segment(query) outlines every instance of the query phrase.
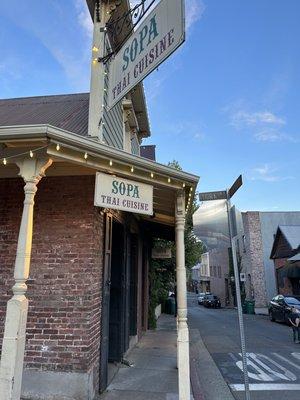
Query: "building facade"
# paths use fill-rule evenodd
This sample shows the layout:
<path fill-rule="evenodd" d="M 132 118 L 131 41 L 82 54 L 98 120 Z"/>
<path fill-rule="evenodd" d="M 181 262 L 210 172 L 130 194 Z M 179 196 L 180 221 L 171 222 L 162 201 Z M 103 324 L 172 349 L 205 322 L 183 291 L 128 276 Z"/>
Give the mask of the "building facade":
<path fill-rule="evenodd" d="M 100 120 L 94 113 L 92 106 L 98 94 L 92 82 L 91 93 L 0 100 L 0 265 L 0 332 L 1 354 L 0 377 L 0 400 L 9 400 L 17 398 L 30 399 L 54 400 L 58 398 L 82 400 L 91 400 L 108 385 L 112 364 L 122 361 L 131 347 L 148 327 L 148 312 L 149 296 L 148 273 L 152 239 L 158 237 L 177 241 L 178 332 L 183 339 L 179 345 L 179 370 L 188 370 L 188 356 L 182 347 L 189 349 L 185 305 L 184 223 L 188 206 L 185 200 L 194 191 L 198 181 L 196 176 L 161 165 L 152 160 L 140 157 L 140 146 L 143 138 L 149 136 L 150 132 L 143 88 L 141 84 L 110 111 L 105 109 Z M 138 185 L 143 183 L 153 188 L 153 215 L 118 210 L 112 207 L 94 207 L 95 177 L 97 172 Z M 88 1 L 92 18 L 96 13 L 97 1 Z M 128 3 L 123 1 L 115 16 L 127 9 Z M 92 62 L 92 80 L 98 75 Z"/>
<path fill-rule="evenodd" d="M 293 295 L 300 296 L 300 225 L 285 225 L 278 227 L 274 241 L 270 257 L 274 262 L 277 286 L 278 293 L 284 295 Z"/>
<path fill-rule="evenodd" d="M 219 297 L 223 307 L 231 305 L 229 273 L 229 262 L 228 249 L 223 249 L 213 249 L 201 255 L 201 262 L 193 268 L 193 281 L 197 282 L 198 291 L 202 293 L 210 292 Z"/>
<path fill-rule="evenodd" d="M 244 230 L 244 235 L 240 237 L 238 243 L 240 258 L 240 269 L 245 275 L 245 292 L 246 298 L 255 300 L 256 308 L 266 308 L 269 300 L 278 294 L 274 264 L 270 257 L 271 252 L 277 230 L 279 225 L 296 225 L 300 223 L 300 212 L 263 212 L 249 211 L 242 213 L 243 226 Z"/>

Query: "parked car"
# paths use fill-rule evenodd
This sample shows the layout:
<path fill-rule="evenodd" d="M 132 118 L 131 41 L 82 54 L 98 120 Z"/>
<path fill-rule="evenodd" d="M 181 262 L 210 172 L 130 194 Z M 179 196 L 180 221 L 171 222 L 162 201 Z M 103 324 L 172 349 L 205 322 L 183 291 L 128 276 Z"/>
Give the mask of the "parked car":
<path fill-rule="evenodd" d="M 292 307 L 294 307 L 300 310 L 300 296 L 290 295 L 276 295 L 269 303 L 269 317 L 271 321 L 278 321 L 282 322 L 289 323 L 289 315 L 290 317 Z"/>
<path fill-rule="evenodd" d="M 206 294 L 207 293 L 202 292 L 204 293 L 199 293 L 198 298 L 198 303 L 199 305 L 203 305 L 203 301 Z"/>
<path fill-rule="evenodd" d="M 206 307 L 216 308 L 220 308 L 221 306 L 221 302 L 218 296 L 210 294 L 208 294 L 204 296 L 203 305 Z"/>

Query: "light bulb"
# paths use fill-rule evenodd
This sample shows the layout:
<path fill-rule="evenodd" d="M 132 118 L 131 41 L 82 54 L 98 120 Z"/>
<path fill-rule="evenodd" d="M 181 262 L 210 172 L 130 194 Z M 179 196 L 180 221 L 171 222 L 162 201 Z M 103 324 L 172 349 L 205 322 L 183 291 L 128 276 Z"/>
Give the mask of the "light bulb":
<path fill-rule="evenodd" d="M 130 170 L 131 170 L 131 174 L 132 173 L 134 172 L 134 167 L 132 166 Z"/>
<path fill-rule="evenodd" d="M 185 184 L 184 182 L 182 185 L 182 186 L 184 189 L 186 185 Z"/>
<path fill-rule="evenodd" d="M 110 166 L 114 165 L 113 164 L 112 160 L 110 160 L 109 163 Z"/>
<path fill-rule="evenodd" d="M 88 157 L 87 151 L 86 153 L 85 151 L 84 158 L 85 159 L 89 158 Z"/>
<path fill-rule="evenodd" d="M 3 164 L 6 165 L 7 163 L 7 161 L 5 157 L 3 160 Z"/>
<path fill-rule="evenodd" d="M 170 177 L 169 179 L 168 177 L 168 183 L 172 182 L 171 181 Z"/>
<path fill-rule="evenodd" d="M 60 145 L 58 143 L 56 146 L 56 150 L 59 151 L 60 149 Z"/>
<path fill-rule="evenodd" d="M 32 159 L 33 157 L 33 153 L 31 149 L 29 153 L 29 154 Z"/>
<path fill-rule="evenodd" d="M 151 171 L 150 177 L 151 175 L 151 178 L 154 178 L 154 175 Z"/>

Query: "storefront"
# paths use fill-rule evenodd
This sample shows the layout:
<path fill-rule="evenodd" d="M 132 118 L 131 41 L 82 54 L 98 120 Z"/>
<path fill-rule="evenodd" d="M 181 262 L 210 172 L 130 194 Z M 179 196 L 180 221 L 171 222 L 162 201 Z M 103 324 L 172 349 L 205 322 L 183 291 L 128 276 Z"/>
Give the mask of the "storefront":
<path fill-rule="evenodd" d="M 108 361 L 121 361 L 131 342 L 135 343 L 147 327 L 148 281 L 148 265 L 152 237 L 177 238 L 177 274 L 182 274 L 182 281 L 178 280 L 177 285 L 185 294 L 185 278 L 183 236 L 184 216 L 190 203 L 189 199 L 194 192 L 198 179 L 197 177 L 124 152 L 83 137 L 48 126 L 36 126 L 0 127 L 0 137 L 4 150 L 0 169 L 1 203 L 1 329 L 2 345 L 0 381 L 1 392 L 18 389 L 12 382 L 21 382 L 23 352 L 26 332 L 26 346 L 22 395 L 29 399 L 42 394 L 46 400 L 63 393 L 71 398 L 92 399 L 96 392 L 107 387 Z M 110 177 L 114 176 L 133 182 L 149 185 L 153 188 L 153 215 L 147 215 L 94 206 L 95 176 L 97 171 Z M 28 301 L 29 305 L 28 321 L 26 325 Z M 25 191 L 25 201 L 22 205 Z"/>

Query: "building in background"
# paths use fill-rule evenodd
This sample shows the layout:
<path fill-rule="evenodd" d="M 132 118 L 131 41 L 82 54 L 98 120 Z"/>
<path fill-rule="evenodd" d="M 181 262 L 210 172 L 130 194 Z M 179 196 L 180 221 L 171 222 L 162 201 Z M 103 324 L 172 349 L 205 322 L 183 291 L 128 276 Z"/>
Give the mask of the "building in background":
<path fill-rule="evenodd" d="M 278 293 L 275 270 L 273 261 L 270 257 L 276 234 L 279 226 L 284 225 L 300 225 L 300 212 L 269 212 L 249 211 L 242 213 L 242 217 L 244 234 L 238 238 L 238 247 L 240 267 L 240 271 L 245 274 L 245 294 L 246 298 L 255 300 L 255 305 L 256 309 L 266 309 L 268 301 Z"/>
<path fill-rule="evenodd" d="M 276 233 L 270 257 L 274 261 L 278 293 L 285 295 L 300 295 L 300 225 L 284 226 L 279 226 Z"/>

